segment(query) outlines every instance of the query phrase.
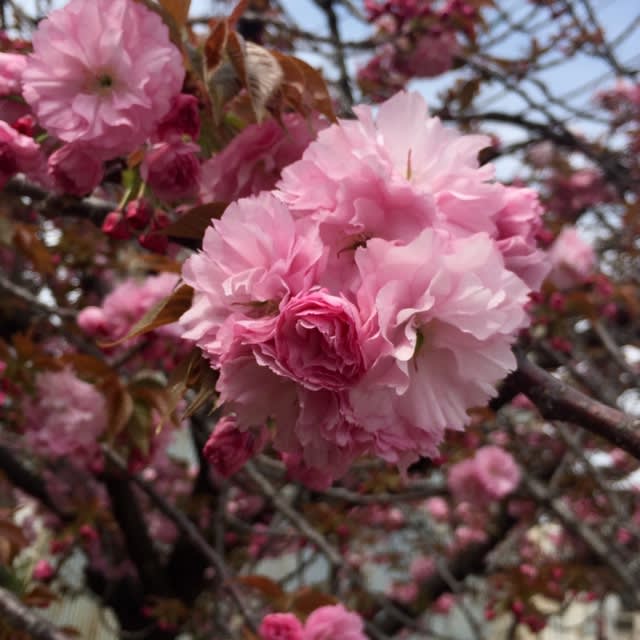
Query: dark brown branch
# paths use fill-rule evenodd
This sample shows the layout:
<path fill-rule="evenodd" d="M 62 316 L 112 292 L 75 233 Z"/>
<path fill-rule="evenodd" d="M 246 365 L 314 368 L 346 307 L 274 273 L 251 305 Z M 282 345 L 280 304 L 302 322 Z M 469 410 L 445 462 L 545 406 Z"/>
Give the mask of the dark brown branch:
<path fill-rule="evenodd" d="M 89 220 L 97 226 L 101 225 L 107 214 L 117 208 L 117 204 L 112 202 L 92 197 L 81 199 L 68 196 L 56 196 L 23 178 L 14 176 L 5 186 L 3 191 L 14 196 L 27 197 L 38 204 L 38 208 L 48 215 L 65 217 L 69 216 L 76 217 L 81 217 Z"/>
<path fill-rule="evenodd" d="M 148 483 L 137 475 L 130 475 L 130 480 L 143 491 L 160 511 L 166 515 L 201 553 L 207 561 L 215 570 L 222 582 L 222 586 L 229 594 L 247 625 L 255 632 L 257 628 L 245 604 L 243 596 L 236 584 L 232 581 L 232 577 L 222 557 L 208 543 L 194 524 L 190 521 L 186 515 L 174 507 L 167 501 Z M 127 469 L 126 463 L 113 451 L 105 447 L 103 451 L 111 463 L 125 473 Z"/>
<path fill-rule="evenodd" d="M 510 381 L 515 383 L 520 390 L 535 404 L 543 417 L 550 420 L 560 420 L 574 424 L 599 436 L 628 453 L 640 461 L 640 420 L 634 419 L 620 411 L 595 400 L 557 379 L 533 363 L 521 352 L 517 352 L 518 368 L 510 377 Z"/>
<path fill-rule="evenodd" d="M 110 473 L 105 473 L 103 480 L 109 495 L 114 516 L 119 525 L 126 542 L 128 552 L 138 571 L 145 592 L 158 595 L 167 594 L 168 590 L 165 578 L 156 552 L 146 526 L 140 507 L 127 478 Z"/>
<path fill-rule="evenodd" d="M 26 606 L 14 595 L 9 591 L 0 586 L 0 620 L 4 623 L 8 623 L 18 630 L 26 632 L 35 640 L 70 640 L 69 636 L 59 631 L 50 623 L 41 617 Z"/>
<path fill-rule="evenodd" d="M 55 503 L 47 491 L 45 483 L 42 478 L 32 471 L 27 468 L 22 462 L 17 459 L 12 451 L 4 447 L 0 447 L 0 469 L 14 486 L 36 499 L 43 505 L 64 521 L 68 521 L 74 518 L 71 515 L 63 512 Z"/>

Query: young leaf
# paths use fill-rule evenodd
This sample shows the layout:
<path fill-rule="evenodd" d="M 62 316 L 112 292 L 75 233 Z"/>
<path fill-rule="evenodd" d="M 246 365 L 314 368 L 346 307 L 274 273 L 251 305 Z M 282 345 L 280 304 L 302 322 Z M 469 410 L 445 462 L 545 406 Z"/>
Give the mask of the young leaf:
<path fill-rule="evenodd" d="M 125 336 L 114 342 L 100 344 L 104 347 L 110 347 L 118 345 L 125 341 L 153 330 L 161 326 L 175 322 L 180 318 L 180 316 L 190 308 L 193 295 L 193 289 L 187 285 L 183 284 L 172 292 L 170 296 L 153 306 L 130 330 Z"/>

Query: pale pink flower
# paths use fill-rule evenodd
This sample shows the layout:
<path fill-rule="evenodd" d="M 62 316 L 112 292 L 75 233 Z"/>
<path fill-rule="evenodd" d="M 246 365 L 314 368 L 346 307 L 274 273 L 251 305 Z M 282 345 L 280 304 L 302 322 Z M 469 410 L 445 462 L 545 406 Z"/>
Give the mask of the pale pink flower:
<path fill-rule="evenodd" d="M 261 640 L 303 640 L 303 626 L 295 615 L 288 613 L 273 613 L 264 617 L 259 628 L 259 633 Z"/>
<path fill-rule="evenodd" d="M 435 559 L 431 556 L 418 556 L 412 560 L 409 571 L 413 580 L 417 582 L 422 582 L 434 574 L 436 568 Z"/>
<path fill-rule="evenodd" d="M 21 134 L 5 122 L 0 120 L 0 188 L 2 188 L 11 177 L 18 173 L 28 173 L 36 172 L 41 168 L 45 161 L 39 145 L 31 138 Z"/>
<path fill-rule="evenodd" d="M 417 455 L 434 456 L 446 429 L 458 429 L 470 422 L 466 409 L 484 404 L 495 392 L 495 384 L 516 366 L 511 350 L 517 331 L 529 322 L 524 309 L 529 291 L 522 281 L 504 268 L 501 253 L 485 233 L 451 241 L 428 228 L 406 246 L 375 239 L 356 251 L 356 261 L 362 280 L 358 293 L 359 306 L 365 317 L 369 316 L 377 330 L 376 337 L 365 344 L 365 359 L 372 364 L 361 381 L 349 394 L 352 418 L 376 438 L 375 451 L 384 459 L 404 465 L 416 459 Z"/>
<path fill-rule="evenodd" d="M 203 164 L 202 171 L 200 197 L 204 202 L 215 201 L 232 201 L 273 188 L 280 177 L 283 168 L 298 159 L 319 130 L 325 127 L 326 123 L 318 117 L 306 119 L 297 114 L 286 114 L 282 119 L 282 124 L 273 119 L 269 119 L 261 123 L 247 126 L 221 151 Z"/>
<path fill-rule="evenodd" d="M 449 506 L 445 499 L 436 496 L 426 500 L 424 503 L 425 508 L 431 517 L 436 521 L 445 522 L 449 519 Z"/>
<path fill-rule="evenodd" d="M 107 408 L 105 398 L 93 385 L 79 379 L 70 368 L 59 371 L 48 371 L 37 375 L 35 384 L 36 392 L 33 397 L 25 397 L 23 408 L 25 417 L 25 439 L 31 451 L 38 455 L 49 458 L 69 458 L 78 465 L 90 468 L 101 456 L 98 440 L 107 428 Z"/>
<path fill-rule="evenodd" d="M 107 159 L 132 151 L 149 137 L 158 122 L 169 110 L 172 98 L 180 91 L 185 73 L 180 52 L 170 41 L 168 29 L 157 14 L 135 0 L 71 0 L 64 8 L 52 12 L 39 25 L 33 36 L 33 49 L 23 76 L 23 93 L 42 125 L 50 133 L 67 142 L 81 141 L 89 144 Z"/>
<path fill-rule="evenodd" d="M 316 265 L 323 249 L 315 237 L 300 232 L 286 207 L 267 192 L 256 197 L 243 199 L 228 207 L 220 220 L 215 220 L 205 233 L 202 251 L 187 260 L 183 268 L 183 280 L 195 290 L 192 308 L 183 315 L 180 322 L 184 329 L 183 338 L 196 342 L 215 365 L 237 345 L 254 345 L 273 336 L 278 311 L 291 297 L 308 288 L 314 278 Z"/>
<path fill-rule="evenodd" d="M 21 83 L 22 75 L 27 63 L 27 58 L 25 55 L 12 53 L 0 52 L 0 96 L 16 94 L 20 94 L 21 90 Z"/>
<path fill-rule="evenodd" d="M 594 272 L 596 261 L 596 257 L 592 245 L 583 240 L 579 232 L 573 227 L 565 227 L 558 236 L 549 251 L 548 255 L 552 268 L 550 279 L 559 289 L 566 289 L 580 284 Z"/>
<path fill-rule="evenodd" d="M 196 195 L 198 183 L 200 176 L 200 165 L 197 155 L 199 148 L 196 144 L 179 141 L 162 142 L 152 146 L 145 156 L 140 169 L 141 176 L 149 185 L 157 197 L 168 202 L 191 198 Z"/>
<path fill-rule="evenodd" d="M 504 195 L 505 199 L 503 208 L 497 213 L 495 218 L 497 229 L 496 237 L 498 246 L 505 259 L 505 266 L 516 274 L 533 290 L 539 290 L 550 269 L 550 264 L 545 253 L 537 247 L 537 234 L 542 226 L 541 218 L 543 211 L 538 199 L 537 193 L 531 189 L 514 187 L 505 187 Z"/>
<path fill-rule="evenodd" d="M 349 611 L 342 605 L 325 606 L 315 610 L 307 619 L 304 629 L 303 640 L 367 640 L 364 631 L 363 619 L 357 614 Z"/>
<path fill-rule="evenodd" d="M 268 432 L 264 426 L 255 427 L 251 429 L 242 430 L 238 427 L 237 420 L 234 416 L 226 416 L 219 421 L 204 447 L 203 454 L 218 474 L 225 478 L 230 477 L 241 469 L 248 461 L 262 450 L 268 438 Z"/>
<path fill-rule="evenodd" d="M 433 605 L 433 609 L 434 613 L 447 615 L 456 604 L 456 600 L 454 595 L 450 593 L 445 593 L 438 597 L 438 598 Z"/>
<path fill-rule="evenodd" d="M 78 196 L 83 196 L 92 192 L 101 182 L 103 177 L 103 162 L 93 151 L 90 147 L 81 143 L 71 143 L 63 146 L 52 154 L 48 160 L 48 172 L 56 189 L 63 193 Z"/>
<path fill-rule="evenodd" d="M 84 308 L 78 315 L 78 324 L 88 334 L 106 341 L 115 341 L 125 336 L 136 322 L 154 305 L 170 295 L 174 289 L 179 279 L 177 274 L 163 273 L 156 276 L 151 276 L 141 281 L 133 279 L 128 279 L 118 284 L 114 290 L 105 297 L 100 307 L 92 306 Z M 156 332 L 166 336 L 176 335 L 177 324 L 161 326 Z"/>
<path fill-rule="evenodd" d="M 457 500 L 467 500 L 474 502 L 502 499 L 514 491 L 520 482 L 520 471 L 512 455 L 500 447 L 490 445 L 478 449 L 473 457 L 451 466 L 448 477 L 448 484 L 451 491 Z"/>

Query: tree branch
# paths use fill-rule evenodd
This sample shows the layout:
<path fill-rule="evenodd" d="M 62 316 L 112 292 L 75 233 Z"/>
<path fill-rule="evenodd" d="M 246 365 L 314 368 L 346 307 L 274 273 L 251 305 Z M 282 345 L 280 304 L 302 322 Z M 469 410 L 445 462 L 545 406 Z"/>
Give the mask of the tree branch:
<path fill-rule="evenodd" d="M 640 420 L 634 419 L 620 411 L 597 401 L 564 383 L 531 362 L 524 353 L 517 351 L 518 368 L 509 378 L 537 407 L 543 417 L 550 420 L 559 420 L 572 423 L 599 436 L 628 453 L 636 459 L 640 461 Z"/>
<path fill-rule="evenodd" d="M 25 631 L 35 640 L 70 640 L 69 636 L 59 631 L 50 623 L 41 617 L 26 606 L 8 590 L 0 587 L 0 619 L 3 623 L 7 622 L 17 630 Z"/>

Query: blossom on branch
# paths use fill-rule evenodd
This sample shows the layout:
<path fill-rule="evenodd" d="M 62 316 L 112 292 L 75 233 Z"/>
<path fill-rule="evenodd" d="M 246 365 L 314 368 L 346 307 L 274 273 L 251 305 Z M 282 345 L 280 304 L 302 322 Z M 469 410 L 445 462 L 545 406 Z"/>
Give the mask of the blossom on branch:
<path fill-rule="evenodd" d="M 358 120 L 341 122 L 320 132 L 300 160 L 286 167 L 277 191 L 237 201 L 205 232 L 203 251 L 186 260 L 182 278 L 195 290 L 193 306 L 182 318 L 183 337 L 196 343 L 220 374 L 217 390 L 242 429 L 275 420 L 274 444 L 302 477 L 341 477 L 359 454 L 371 454 L 405 468 L 421 456 L 436 456 L 446 429 L 461 429 L 469 422 L 468 409 L 485 403 L 495 392 L 495 385 L 516 365 L 511 348 L 519 330 L 530 323 L 525 309 L 532 287 L 538 287 L 547 269 L 534 240 L 541 212 L 533 192 L 495 184 L 492 166 L 478 167 L 477 153 L 489 143 L 485 136 L 463 136 L 444 128 L 437 118 L 429 118 L 424 100 L 416 94 L 400 94 L 381 106 L 376 120 L 368 107 L 356 108 Z"/>
<path fill-rule="evenodd" d="M 51 12 L 33 35 L 33 49 L 22 77 L 24 97 L 35 113 L 41 125 L 50 133 L 67 142 L 81 141 L 89 144 L 106 159 L 130 152 L 145 141 L 153 131 L 157 123 L 169 110 L 172 98 L 180 92 L 185 73 L 180 52 L 170 41 L 168 30 L 158 15 L 134 0 L 72 0 L 64 8 Z"/>

